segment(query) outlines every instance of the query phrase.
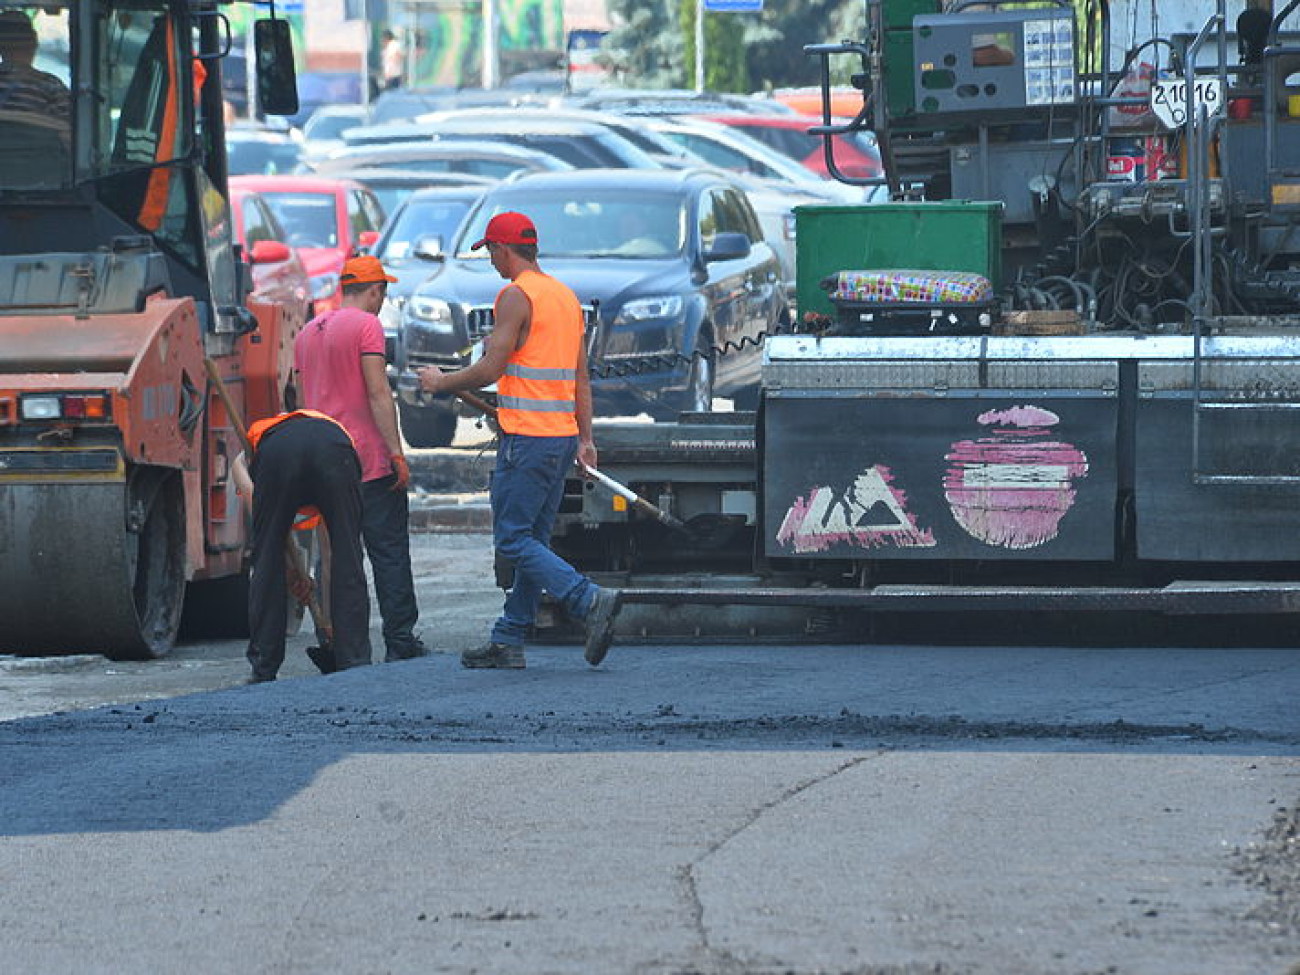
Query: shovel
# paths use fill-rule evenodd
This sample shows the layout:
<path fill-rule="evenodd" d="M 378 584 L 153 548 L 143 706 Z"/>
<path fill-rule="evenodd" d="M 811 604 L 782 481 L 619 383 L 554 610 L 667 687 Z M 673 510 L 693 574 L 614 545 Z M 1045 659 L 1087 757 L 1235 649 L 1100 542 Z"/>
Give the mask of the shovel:
<path fill-rule="evenodd" d="M 623 498 L 635 507 L 669 529 L 690 536 L 693 541 L 706 547 L 719 547 L 732 537 L 737 529 L 743 525 L 744 515 L 705 513 L 693 516 L 688 522 L 684 522 L 650 502 L 627 486 L 595 468 L 579 462 L 578 466 L 587 475 L 613 493 Z M 497 418 L 497 409 L 474 393 L 463 391 L 455 394 L 462 401 L 495 422 Z"/>

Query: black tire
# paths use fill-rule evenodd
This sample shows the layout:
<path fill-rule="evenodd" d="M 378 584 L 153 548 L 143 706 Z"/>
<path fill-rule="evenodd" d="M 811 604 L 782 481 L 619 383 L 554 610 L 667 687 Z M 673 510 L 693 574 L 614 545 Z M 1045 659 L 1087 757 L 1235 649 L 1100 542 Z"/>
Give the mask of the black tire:
<path fill-rule="evenodd" d="M 412 448 L 435 448 L 449 446 L 455 438 L 458 416 L 454 411 L 433 407 L 416 407 L 399 400 L 398 405 L 402 436 Z"/>
<path fill-rule="evenodd" d="M 149 496 L 139 499 L 145 507 L 145 516 L 139 532 L 135 537 L 129 567 L 135 612 L 139 627 L 140 642 L 137 647 L 121 650 L 113 654 L 115 659 L 148 659 L 164 656 L 174 645 L 180 627 L 185 595 L 185 518 L 183 493 L 180 476 L 171 476 L 159 483 Z"/>

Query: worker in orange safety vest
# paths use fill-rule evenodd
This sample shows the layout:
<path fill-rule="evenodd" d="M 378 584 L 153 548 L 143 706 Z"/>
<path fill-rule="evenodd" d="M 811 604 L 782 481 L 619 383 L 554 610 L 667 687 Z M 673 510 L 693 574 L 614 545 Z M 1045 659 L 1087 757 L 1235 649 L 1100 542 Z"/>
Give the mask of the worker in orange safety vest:
<path fill-rule="evenodd" d="M 252 668 L 251 683 L 274 680 L 284 659 L 288 588 L 284 542 L 302 508 L 315 508 L 328 530 L 330 555 L 329 603 L 332 616 L 332 641 L 312 658 L 324 673 L 370 663 L 369 597 L 364 573 L 361 538 L 361 467 L 353 442 L 344 427 L 326 415 L 312 410 L 296 410 L 253 423 L 248 432 L 251 455 L 241 492 L 252 490 L 252 568 L 249 598 L 250 643 L 246 652 Z M 294 579 L 295 595 L 302 599 L 310 580 Z M 242 454 L 236 463 L 237 482 L 244 462 Z"/>

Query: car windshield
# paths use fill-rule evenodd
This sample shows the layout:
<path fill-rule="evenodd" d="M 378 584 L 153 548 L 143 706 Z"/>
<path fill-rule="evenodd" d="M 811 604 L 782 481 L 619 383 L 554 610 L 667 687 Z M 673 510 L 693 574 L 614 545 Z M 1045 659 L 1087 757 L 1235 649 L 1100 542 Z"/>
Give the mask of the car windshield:
<path fill-rule="evenodd" d="M 314 115 L 303 128 L 304 138 L 311 140 L 329 140 L 340 139 L 347 130 L 366 124 L 363 119 L 353 115 Z"/>
<path fill-rule="evenodd" d="M 487 258 L 487 250 L 471 251 L 471 244 L 483 236 L 488 220 L 498 212 L 520 209 L 534 221 L 539 235 L 539 255 L 543 258 L 615 258 L 659 260 L 679 255 L 685 246 L 687 219 L 685 200 L 681 195 L 627 190 L 596 190 L 584 185 L 568 189 L 533 190 L 520 196 L 503 195 L 479 208 L 461 235 L 456 252 L 459 258 Z"/>
<path fill-rule="evenodd" d="M 339 247 L 338 224 L 336 217 L 336 201 L 333 195 L 318 193 L 298 193 L 277 191 L 262 193 L 287 235 L 287 243 L 293 247 L 316 248 Z"/>
<path fill-rule="evenodd" d="M 228 163 L 230 175 L 261 175 L 292 174 L 300 161 L 301 151 L 297 143 L 255 139 L 240 139 L 230 138 L 227 143 Z"/>
<path fill-rule="evenodd" d="M 441 238 L 445 248 L 474 201 L 466 198 L 452 199 L 413 200 L 396 217 L 391 228 L 387 230 L 376 255 L 382 259 L 399 260 L 409 256 L 415 244 L 420 238 L 436 236 Z"/>

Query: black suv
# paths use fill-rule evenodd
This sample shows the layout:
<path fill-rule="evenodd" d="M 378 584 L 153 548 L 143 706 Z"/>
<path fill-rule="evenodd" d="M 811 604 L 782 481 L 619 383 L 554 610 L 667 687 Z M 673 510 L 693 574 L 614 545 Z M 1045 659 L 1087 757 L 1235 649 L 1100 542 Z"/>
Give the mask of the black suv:
<path fill-rule="evenodd" d="M 648 414 L 657 419 L 673 419 L 682 410 L 709 410 L 715 394 L 750 404 L 757 397 L 762 339 L 789 324 L 778 262 L 742 189 L 718 172 L 622 169 L 530 174 L 503 183 L 488 192 L 462 226 L 441 267 L 416 289 L 403 309 L 398 402 L 407 428 L 430 430 L 429 410 L 442 418 L 438 436 L 412 446 L 440 446 L 450 442 L 457 409 L 451 397 L 431 397 L 419 391 L 414 371 L 426 363 L 457 370 L 475 357 L 478 343 L 491 329 L 494 298 L 506 283 L 492 267 L 485 250 L 470 251 L 493 215 L 512 209 L 529 215 L 538 227 L 541 269 L 569 285 L 589 312 L 589 349 L 595 411 L 599 416 Z"/>

